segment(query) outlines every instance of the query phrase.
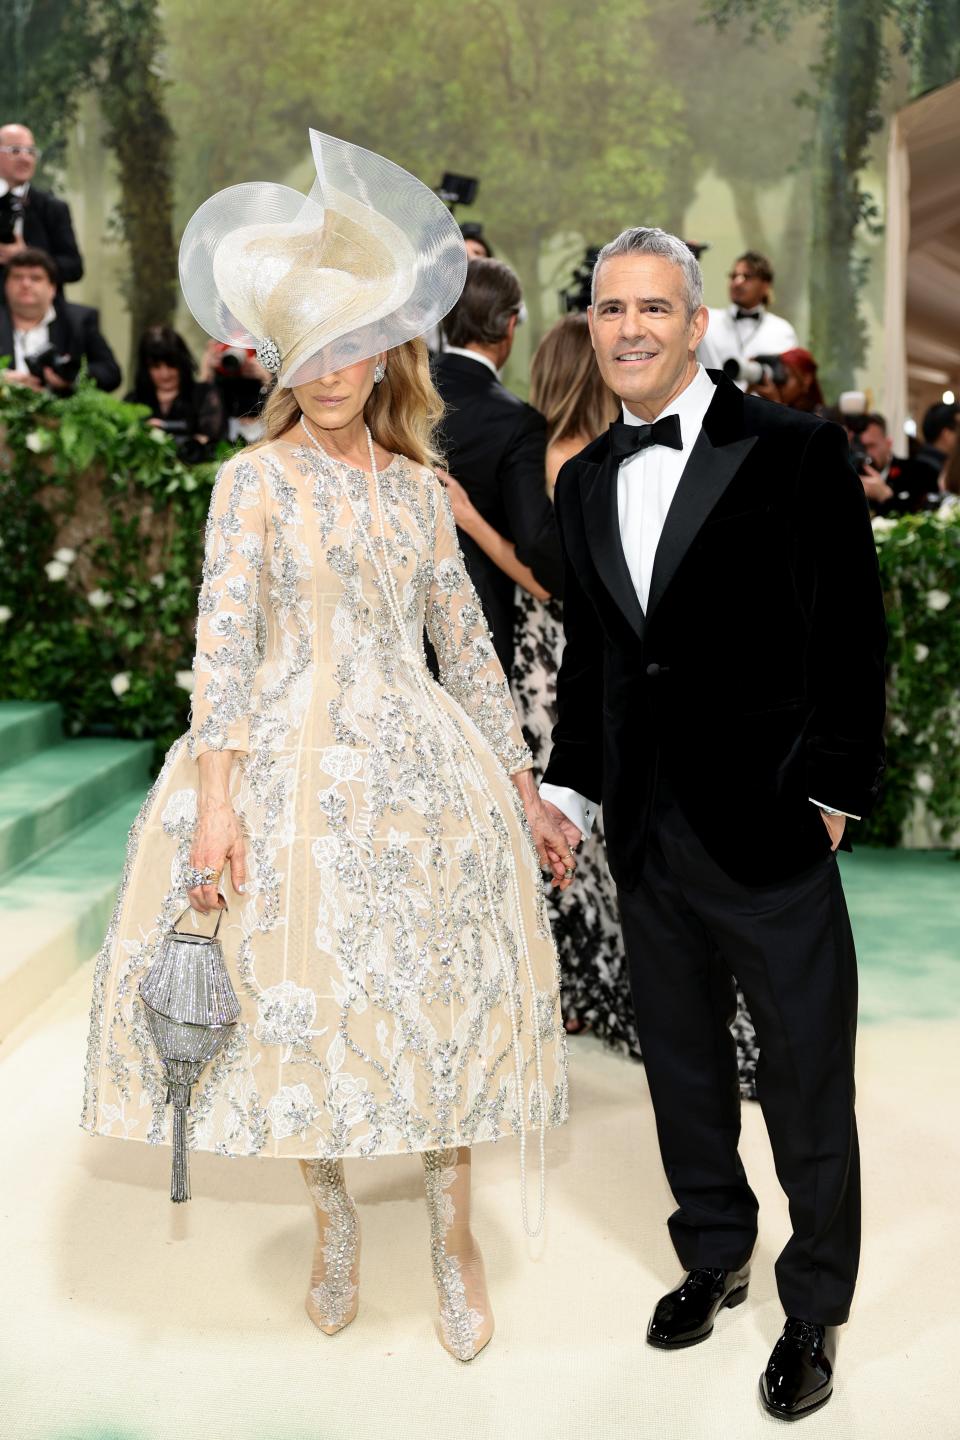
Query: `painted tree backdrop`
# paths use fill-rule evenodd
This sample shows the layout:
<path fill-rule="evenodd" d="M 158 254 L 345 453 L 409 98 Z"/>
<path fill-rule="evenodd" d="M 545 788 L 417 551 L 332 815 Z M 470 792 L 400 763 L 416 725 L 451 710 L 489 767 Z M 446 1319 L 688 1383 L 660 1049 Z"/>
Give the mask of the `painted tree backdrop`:
<path fill-rule="evenodd" d="M 147 323 L 172 317 L 176 303 L 175 238 L 192 209 L 218 187 L 263 177 L 308 185 L 306 129 L 311 124 L 381 151 L 435 184 L 446 167 L 477 175 L 483 184 L 475 213 L 522 276 L 531 317 L 525 350 L 556 315 L 555 293 L 584 249 L 631 223 L 659 223 L 715 246 L 706 264 L 713 302 L 723 300 L 722 276 L 733 256 L 715 242 L 719 219 L 702 198 L 723 194 L 735 217 L 738 245 L 770 250 L 778 268 L 777 309 L 804 325 L 831 391 L 850 385 L 867 359 L 867 313 L 879 286 L 867 270 L 880 216 L 878 140 L 886 115 L 909 97 L 955 76 L 960 68 L 960 0 L 561 0 L 382 0 L 370 7 L 282 0 L 199 6 L 187 0 L 12 0 L 0 10 L 0 39 L 13 62 L 0 73 L 0 110 L 33 125 L 54 169 L 68 151 L 78 105 L 95 95 L 103 138 L 116 179 L 112 231 L 126 247 L 124 290 L 134 336 Z"/>

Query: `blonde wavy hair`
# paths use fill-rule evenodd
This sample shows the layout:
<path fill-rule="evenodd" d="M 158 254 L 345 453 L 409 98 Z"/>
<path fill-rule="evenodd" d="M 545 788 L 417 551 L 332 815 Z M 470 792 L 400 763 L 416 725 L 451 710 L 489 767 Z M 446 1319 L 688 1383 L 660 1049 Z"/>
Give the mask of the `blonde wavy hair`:
<path fill-rule="evenodd" d="M 386 373 L 382 382 L 374 387 L 366 403 L 364 417 L 375 443 L 391 453 L 402 455 L 414 463 L 432 468 L 443 463 L 436 436 L 444 411 L 443 403 L 433 383 L 429 365 L 429 353 L 423 339 L 414 339 L 387 351 Z M 273 386 L 263 411 L 265 435 L 252 449 L 256 449 L 278 438 L 298 422 L 302 412 L 292 389 Z"/>
<path fill-rule="evenodd" d="M 553 325 L 540 342 L 531 364 L 530 402 L 546 419 L 550 444 L 581 436 L 591 440 L 601 434 L 620 413 L 620 404 L 602 379 L 593 351 L 586 315 L 577 313 L 565 316 Z"/>

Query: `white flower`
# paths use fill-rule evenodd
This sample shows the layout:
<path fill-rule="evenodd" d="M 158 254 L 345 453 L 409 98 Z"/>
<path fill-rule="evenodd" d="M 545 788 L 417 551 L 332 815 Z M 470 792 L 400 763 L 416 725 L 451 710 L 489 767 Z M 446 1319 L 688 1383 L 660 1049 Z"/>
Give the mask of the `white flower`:
<path fill-rule="evenodd" d="M 937 612 L 944 610 L 950 602 L 951 597 L 946 591 L 935 589 L 928 592 L 926 596 L 926 602 L 929 608 Z"/>
<path fill-rule="evenodd" d="M 195 677 L 192 670 L 178 670 L 175 675 L 176 684 L 180 688 L 188 692 L 193 692 L 195 684 Z"/>
<path fill-rule="evenodd" d="M 915 780 L 917 789 L 923 794 L 928 795 L 933 791 L 934 785 L 933 777 L 927 772 L 917 772 Z"/>
<path fill-rule="evenodd" d="M 0 624 L 4 624 L 8 622 L 12 616 L 12 610 L 6 606 L 0 606 Z"/>
<path fill-rule="evenodd" d="M 158 588 L 163 588 L 165 585 L 165 575 L 163 572 L 159 572 L 151 577 L 150 582 L 152 585 Z"/>
<path fill-rule="evenodd" d="M 54 557 L 55 560 L 67 566 L 71 565 L 75 561 L 77 557 L 76 551 L 67 547 L 62 547 L 55 552 Z"/>
<path fill-rule="evenodd" d="M 109 593 L 100 588 L 98 588 L 88 593 L 87 598 L 89 604 L 96 609 L 103 609 L 112 604 L 113 596 Z"/>
<path fill-rule="evenodd" d="M 158 444 L 165 444 L 167 439 L 166 432 L 156 427 L 152 427 L 147 432 L 150 438 Z"/>
<path fill-rule="evenodd" d="M 41 454 L 50 449 L 52 442 L 52 437 L 48 431 L 40 430 L 34 430 L 27 435 L 25 441 L 26 448 L 34 454 Z"/>
<path fill-rule="evenodd" d="M 119 698 L 123 696 L 130 688 L 130 672 L 120 672 L 112 677 L 110 684 L 114 694 Z"/>
<path fill-rule="evenodd" d="M 914 647 L 914 657 L 917 662 L 921 662 L 925 661 L 929 654 L 929 647 L 921 643 L 916 643 Z"/>
<path fill-rule="evenodd" d="M 314 839 L 312 846 L 312 856 L 315 864 L 318 869 L 330 868 L 335 864 L 340 851 L 340 841 L 334 836 L 327 835 Z"/>
<path fill-rule="evenodd" d="M 342 746 L 333 746 L 325 749 L 320 753 L 319 764 L 323 771 L 341 781 L 348 780 L 355 776 L 362 766 L 362 759 L 353 748 Z"/>
<path fill-rule="evenodd" d="M 880 516 L 877 516 L 872 519 L 872 527 L 874 534 L 881 534 L 886 533 L 895 528 L 896 522 L 892 519 Z"/>
<path fill-rule="evenodd" d="M 48 579 L 53 582 L 63 580 L 69 572 L 69 565 L 58 560 L 49 561 L 45 566 L 45 571 Z"/>

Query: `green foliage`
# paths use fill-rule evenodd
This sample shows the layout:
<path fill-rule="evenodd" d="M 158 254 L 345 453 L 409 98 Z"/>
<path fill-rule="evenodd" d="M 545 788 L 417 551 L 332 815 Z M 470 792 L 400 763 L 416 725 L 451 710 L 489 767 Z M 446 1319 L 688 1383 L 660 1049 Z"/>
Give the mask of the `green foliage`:
<path fill-rule="evenodd" d="M 931 815 L 942 823 L 945 838 L 960 832 L 960 700 L 956 681 L 960 670 L 960 506 L 943 513 L 908 516 L 896 521 L 874 520 L 874 529 L 885 595 L 890 643 L 889 650 L 887 768 L 880 804 L 869 824 L 869 838 L 879 843 L 895 846 L 919 796 Z"/>
<path fill-rule="evenodd" d="M 176 679 L 190 670 L 205 518 L 215 466 L 186 468 L 178 461 L 172 441 L 163 432 L 145 426 L 146 407 L 124 404 L 82 382 L 75 395 L 63 400 L 19 386 L 0 387 L 0 424 L 6 458 L 0 478 L 0 699 L 55 699 L 63 707 L 68 733 L 108 733 L 156 740 L 158 758 L 186 727 L 190 693 Z"/>

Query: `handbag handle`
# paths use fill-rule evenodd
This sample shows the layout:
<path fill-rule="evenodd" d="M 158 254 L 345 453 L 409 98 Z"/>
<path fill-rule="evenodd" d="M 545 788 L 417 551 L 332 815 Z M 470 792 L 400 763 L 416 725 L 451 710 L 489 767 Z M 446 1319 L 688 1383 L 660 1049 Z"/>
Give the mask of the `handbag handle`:
<path fill-rule="evenodd" d="M 212 935 L 208 939 L 215 940 L 217 937 L 223 914 L 230 908 L 225 903 L 218 911 L 216 925 Z M 179 933 L 177 927 L 182 919 L 192 907 L 188 905 L 180 914 L 174 922 L 171 933 Z"/>

